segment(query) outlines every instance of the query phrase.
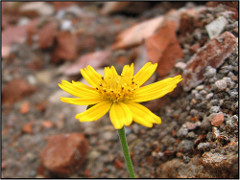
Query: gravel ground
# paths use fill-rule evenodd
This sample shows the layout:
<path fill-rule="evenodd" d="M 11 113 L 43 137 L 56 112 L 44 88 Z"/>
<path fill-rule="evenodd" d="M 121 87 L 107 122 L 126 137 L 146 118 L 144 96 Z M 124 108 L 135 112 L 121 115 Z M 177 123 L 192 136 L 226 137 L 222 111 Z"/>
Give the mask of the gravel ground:
<path fill-rule="evenodd" d="M 124 30 L 133 25 L 158 15 L 164 15 L 174 7 L 174 9 L 204 6 L 204 10 L 200 12 L 198 22 L 202 25 L 197 25 L 186 33 L 180 29 L 176 34 L 183 52 L 183 57 L 178 59 L 176 63 L 169 73 L 168 77 L 185 73 L 187 63 L 196 53 L 198 49 L 204 46 L 210 39 L 205 26 L 222 15 L 226 19 L 227 23 L 221 33 L 229 32 L 238 38 L 238 20 L 235 20 L 223 4 L 215 7 L 207 7 L 205 3 L 179 3 L 165 3 L 146 3 L 143 13 L 126 8 L 118 13 L 97 18 L 103 3 L 87 3 L 79 5 L 85 12 L 85 16 L 80 15 L 76 18 L 73 12 L 64 14 L 54 6 L 55 10 L 50 17 L 61 25 L 57 28 L 68 28 L 72 31 L 78 31 L 80 26 L 83 34 L 78 42 L 77 55 L 72 61 L 61 61 L 60 52 L 53 58 L 55 43 L 44 49 L 40 48 L 33 39 L 33 43 L 29 46 L 26 35 L 24 42 L 11 45 L 11 52 L 8 56 L 3 58 L 2 65 L 2 95 L 3 99 L 2 110 L 2 178 L 34 178 L 57 177 L 47 173 L 48 169 L 42 165 L 41 154 L 47 143 L 47 138 L 53 135 L 77 132 L 84 134 L 89 144 L 85 162 L 80 169 L 67 176 L 71 178 L 126 178 L 128 175 L 117 133 L 107 115 L 95 122 L 80 123 L 74 118 L 76 113 L 82 112 L 86 107 L 60 103 L 59 96 L 70 96 L 61 90 L 57 85 L 62 79 L 82 81 L 81 74 L 67 75 L 62 72 L 65 67 L 74 63 L 78 57 L 88 53 L 104 49 L 114 43 L 117 35 Z M 189 90 L 184 90 L 184 82 L 172 93 L 163 98 L 144 104 L 162 118 L 162 124 L 147 128 L 134 123 L 130 127 L 126 127 L 127 138 L 136 175 L 139 178 L 238 178 L 238 115 L 238 45 L 218 68 L 208 66 L 204 68 L 203 79 L 200 83 Z M 104 65 L 114 65 L 119 70 L 125 64 L 130 63 L 129 59 L 133 59 L 137 67 L 141 65 L 141 54 L 136 47 L 112 51 L 108 62 L 104 62 L 97 68 L 100 73 Z M 25 13 L 16 20 L 11 16 L 13 23 L 18 24 L 34 15 Z M 12 87 L 8 83 L 16 79 L 22 84 L 22 80 L 27 83 Z M 68 27 L 66 19 L 76 19 L 74 25 Z M 158 77 L 157 72 L 150 81 L 155 81 Z M 19 95 L 15 94 L 18 87 Z M 8 28 L 5 24 L 4 30 Z M 4 93 L 4 88 L 8 86 Z"/>

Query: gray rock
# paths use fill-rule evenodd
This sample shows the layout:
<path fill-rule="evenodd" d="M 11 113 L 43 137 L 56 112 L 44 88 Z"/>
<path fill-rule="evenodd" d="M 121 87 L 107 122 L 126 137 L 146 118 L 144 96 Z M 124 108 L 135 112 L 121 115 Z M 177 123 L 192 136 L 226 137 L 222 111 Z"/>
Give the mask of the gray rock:
<path fill-rule="evenodd" d="M 216 69 L 210 66 L 207 66 L 204 74 L 204 77 L 209 78 L 210 78 L 216 75 Z"/>
<path fill-rule="evenodd" d="M 212 39 L 220 34 L 222 33 L 220 32 L 222 32 L 224 28 L 228 23 L 227 19 L 222 16 L 219 17 L 207 25 L 206 24 L 206 29 L 210 38 L 211 39 Z"/>
<path fill-rule="evenodd" d="M 235 90 L 230 91 L 232 90 L 228 91 L 228 95 L 229 94 L 231 98 L 238 98 L 238 92 Z"/>
<path fill-rule="evenodd" d="M 203 90 L 200 91 L 201 96 L 202 95 L 206 95 L 207 93 L 207 91 L 203 89 Z"/>
<path fill-rule="evenodd" d="M 226 80 L 222 79 L 215 82 L 215 84 L 216 88 L 221 91 L 227 88 L 227 84 Z"/>
<path fill-rule="evenodd" d="M 210 122 L 207 117 L 205 117 L 202 122 L 200 126 L 201 129 L 205 130 L 209 130 L 211 126 Z"/>
<path fill-rule="evenodd" d="M 184 137 L 188 134 L 188 130 L 186 126 L 183 125 L 178 131 L 177 134 L 178 137 Z"/>
<path fill-rule="evenodd" d="M 199 143 L 197 147 L 197 149 L 201 151 L 205 151 L 210 149 L 210 143 L 208 142 L 201 142 L 203 143 Z"/>
<path fill-rule="evenodd" d="M 211 105 L 219 105 L 219 103 L 218 99 L 212 99 L 210 102 Z"/>
<path fill-rule="evenodd" d="M 61 22 L 61 24 L 60 29 L 63 30 L 70 30 L 72 26 L 72 21 L 68 20 L 65 20 Z"/>
<path fill-rule="evenodd" d="M 226 127 L 230 129 L 231 130 L 239 129 L 238 128 L 238 116 L 237 115 L 233 115 L 233 116 L 227 119 L 226 122 Z"/>
<path fill-rule="evenodd" d="M 214 94 L 212 93 L 210 93 L 206 95 L 206 99 L 208 100 L 212 98 Z"/>
<path fill-rule="evenodd" d="M 200 85 L 195 88 L 196 90 L 200 90 L 204 89 L 205 86 L 204 85 Z"/>
<path fill-rule="evenodd" d="M 218 106 L 212 106 L 209 111 L 211 113 L 218 113 L 220 111 L 220 107 Z"/>
<path fill-rule="evenodd" d="M 198 113 L 199 112 L 195 109 L 192 109 L 190 112 L 191 115 L 197 115 Z"/>
<path fill-rule="evenodd" d="M 228 84 L 226 85 L 230 88 L 232 88 L 236 85 L 235 84 L 230 77 L 225 77 L 221 80 L 223 80 Z"/>
<path fill-rule="evenodd" d="M 193 145 L 194 145 L 193 141 L 187 140 L 182 140 L 179 144 L 177 148 L 179 150 L 177 151 L 185 152 L 189 152 L 193 150 Z"/>
<path fill-rule="evenodd" d="M 194 139 L 198 136 L 192 131 L 188 133 L 187 136 L 189 138 Z"/>

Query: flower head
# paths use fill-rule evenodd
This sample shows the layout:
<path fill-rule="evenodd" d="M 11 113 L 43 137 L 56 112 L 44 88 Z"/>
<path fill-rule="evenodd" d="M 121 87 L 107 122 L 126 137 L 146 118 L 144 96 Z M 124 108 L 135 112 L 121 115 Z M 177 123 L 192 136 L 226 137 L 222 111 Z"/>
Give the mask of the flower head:
<path fill-rule="evenodd" d="M 61 101 L 72 104 L 81 105 L 93 105 L 92 107 L 83 112 L 76 115 L 76 118 L 80 120 L 80 122 L 89 121 L 95 121 L 102 117 L 109 111 L 110 119 L 113 125 L 117 129 L 121 129 L 124 125 L 129 126 L 133 121 L 147 127 L 152 127 L 154 123 L 159 124 L 161 123 L 161 119 L 150 111 L 149 109 L 139 103 L 148 101 L 159 98 L 172 91 L 182 79 L 181 75 L 178 75 L 172 78 L 167 78 L 163 80 L 141 87 L 153 74 L 157 67 L 157 63 L 155 64 L 148 62 L 134 76 L 134 65 L 125 65 L 120 76 L 114 67 L 105 67 L 104 72 L 104 77 L 96 72 L 91 66 L 87 66 L 85 69 L 81 69 L 81 74 L 90 86 L 88 86 L 80 82 L 72 81 L 73 83 L 63 80 L 59 87 L 70 94 L 79 98 L 70 98 L 60 97 Z"/>

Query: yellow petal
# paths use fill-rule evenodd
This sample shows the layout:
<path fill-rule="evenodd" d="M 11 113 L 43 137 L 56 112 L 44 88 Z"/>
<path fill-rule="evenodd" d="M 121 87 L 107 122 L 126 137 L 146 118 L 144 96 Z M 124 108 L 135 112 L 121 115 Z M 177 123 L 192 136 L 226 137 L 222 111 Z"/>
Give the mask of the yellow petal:
<path fill-rule="evenodd" d="M 104 79 L 115 79 L 116 76 L 119 76 L 115 68 L 113 67 L 115 66 L 110 66 L 112 67 L 105 67 L 104 70 Z"/>
<path fill-rule="evenodd" d="M 124 125 L 129 126 L 132 122 L 132 115 L 127 105 L 124 105 L 126 104 L 119 102 L 121 103 L 116 103 L 112 104 L 110 111 L 110 119 L 112 123 L 116 130 L 117 129 L 121 129 Z"/>
<path fill-rule="evenodd" d="M 95 87 L 93 88 L 97 87 L 102 80 L 102 76 L 95 71 L 92 67 L 88 65 L 86 68 L 80 70 L 82 75 L 87 82 L 93 87 Z"/>
<path fill-rule="evenodd" d="M 74 84 L 71 83 L 65 80 L 62 80 L 61 85 L 60 83 L 58 84 L 60 88 L 72 95 L 74 96 L 81 97 L 90 97 L 88 96 L 93 97 L 94 95 L 94 97 L 98 96 L 98 94 L 94 89 L 94 88 L 89 87 L 85 85 L 85 86 L 79 84 L 81 84 L 79 81 L 78 85 Z"/>
<path fill-rule="evenodd" d="M 95 105 L 83 112 L 76 115 L 75 118 L 80 120 L 80 122 L 91 121 L 95 121 L 102 117 L 103 116 L 109 111 L 111 104 L 112 103 L 105 101 L 103 101 Z"/>
<path fill-rule="evenodd" d="M 140 88 L 135 91 L 134 101 L 137 102 L 143 102 L 148 101 L 159 98 L 165 95 L 170 92 L 171 92 L 175 89 L 177 85 L 182 79 L 181 75 L 179 75 L 172 78 L 167 78 L 165 79 L 151 84 Z"/>
<path fill-rule="evenodd" d="M 100 97 L 94 98 L 89 97 L 91 98 L 70 98 L 60 97 L 60 100 L 63 102 L 71 104 L 80 105 L 89 105 L 96 104 L 102 101 L 102 99 Z"/>
<path fill-rule="evenodd" d="M 90 87 L 87 85 L 86 85 L 79 81 L 73 81 L 72 79 L 72 84 L 77 87 L 80 88 L 84 88 L 92 90 L 95 90 L 95 88 Z"/>
<path fill-rule="evenodd" d="M 152 75 L 155 71 L 157 67 L 157 63 L 153 64 L 150 62 L 149 62 L 145 64 L 138 72 L 134 77 L 135 82 L 139 85 L 137 86 L 140 86 L 146 82 Z"/>
<path fill-rule="evenodd" d="M 121 74 L 121 76 L 125 76 L 129 78 L 131 78 L 133 76 L 134 72 L 134 64 L 133 63 L 129 66 L 130 65 L 125 65 Z"/>
<path fill-rule="evenodd" d="M 160 124 L 161 122 L 161 118 L 152 113 L 149 109 L 142 105 L 137 103 L 129 102 L 126 104 L 132 113 L 133 121 L 134 121 L 144 126 L 148 127 L 152 127 L 153 125 L 153 123 Z"/>

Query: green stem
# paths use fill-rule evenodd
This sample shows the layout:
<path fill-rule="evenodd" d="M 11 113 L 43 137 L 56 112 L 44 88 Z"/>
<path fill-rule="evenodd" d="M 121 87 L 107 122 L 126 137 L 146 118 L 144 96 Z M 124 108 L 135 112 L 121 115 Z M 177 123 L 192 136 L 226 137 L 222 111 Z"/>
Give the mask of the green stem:
<path fill-rule="evenodd" d="M 118 130 L 118 132 L 121 143 L 124 155 L 127 166 L 130 176 L 130 178 L 135 178 L 135 176 L 132 163 L 128 148 L 126 137 L 125 132 L 124 126 L 123 128 Z"/>

